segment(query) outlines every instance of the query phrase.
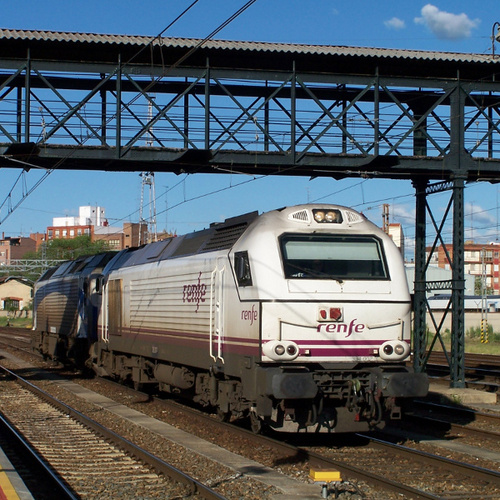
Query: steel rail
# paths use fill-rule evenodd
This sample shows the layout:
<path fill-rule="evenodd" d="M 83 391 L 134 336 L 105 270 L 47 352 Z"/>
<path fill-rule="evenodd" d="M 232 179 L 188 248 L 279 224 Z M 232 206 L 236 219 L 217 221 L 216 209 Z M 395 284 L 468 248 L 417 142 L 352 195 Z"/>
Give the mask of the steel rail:
<path fill-rule="evenodd" d="M 42 477 L 44 482 L 53 494 L 55 498 L 62 500 L 77 500 L 79 497 L 68 487 L 63 479 L 58 476 L 44 460 L 43 458 L 30 444 L 17 429 L 13 423 L 8 420 L 5 416 L 0 414 L 0 427 L 2 434 L 6 440 L 14 445 L 17 454 L 23 458 L 23 463 L 32 470 L 36 471 L 37 477 Z"/>
<path fill-rule="evenodd" d="M 452 431 L 480 438 L 493 439 L 500 441 L 500 433 L 498 432 L 476 428 L 465 425 L 452 422 L 440 418 L 421 415 L 410 415 L 408 414 L 404 416 L 406 421 L 412 421 L 421 425 L 424 423 L 431 424 L 434 426 L 438 426 L 447 431 Z"/>
<path fill-rule="evenodd" d="M 172 401 L 155 398 L 159 403 L 176 409 L 202 420 L 203 424 L 225 429 L 234 434 L 238 434 L 249 439 L 257 446 L 261 445 L 270 447 L 283 453 L 297 461 L 309 461 L 312 466 L 322 469 L 335 468 L 348 478 L 364 481 L 373 486 L 401 494 L 406 498 L 423 499 L 441 499 L 441 496 L 415 488 L 374 473 L 322 455 L 268 436 L 256 434 L 242 427 L 214 419 L 208 415 L 191 408 Z M 401 454 L 405 449 L 412 459 L 422 452 L 401 446 L 397 449 Z M 113 385 L 119 385 L 122 390 L 127 389 L 133 393 L 138 393 L 134 389 L 125 387 L 115 382 L 103 379 L 106 383 Z M 436 457 L 436 464 L 442 467 L 448 464 L 444 458 L 442 463 L 440 457 Z M 368 439 L 371 443 L 374 438 L 360 434 L 355 434 L 363 439 Z M 396 446 L 392 451 L 388 445 L 385 450 L 395 453 Z M 377 443 L 384 443 L 380 439 Z"/>
<path fill-rule="evenodd" d="M 370 446 L 403 456 L 412 460 L 417 460 L 421 462 L 435 466 L 447 468 L 449 470 L 470 476 L 496 485 L 500 485 L 500 473 L 492 470 L 460 462 L 450 459 L 400 445 L 388 442 L 369 436 L 361 434 L 356 435 L 370 440 Z"/>
<path fill-rule="evenodd" d="M 100 435 L 131 455 L 142 461 L 159 473 L 163 474 L 175 481 L 187 485 L 190 489 L 192 494 L 197 493 L 203 498 L 209 500 L 225 500 L 225 497 L 173 466 L 155 456 L 107 428 L 60 401 L 12 371 L 0 365 L 0 369 L 13 378 L 23 386 L 50 404 Z"/>
<path fill-rule="evenodd" d="M 314 452 L 271 438 L 267 436 L 257 435 L 243 428 L 237 427 L 231 424 L 218 421 L 194 409 L 180 405 L 174 402 L 157 399 L 163 405 L 174 406 L 180 411 L 191 414 L 204 421 L 207 425 L 218 426 L 229 429 L 233 433 L 238 433 L 250 439 L 255 443 L 272 447 L 292 457 L 297 460 L 307 460 L 313 465 L 320 468 L 335 468 L 349 478 L 365 481 L 373 486 L 378 487 L 404 495 L 408 498 L 423 499 L 437 499 L 441 497 L 392 480 L 333 459 L 324 457 Z M 129 390 L 137 394 L 135 390 L 102 378 L 103 382 L 114 385 L 119 385 L 121 389 Z M 401 447 L 397 450 L 401 453 L 406 449 L 406 453 L 418 452 L 409 448 Z M 361 438 L 373 441 L 371 437 L 358 434 Z M 383 443 L 380 439 L 378 443 Z M 460 473 L 465 473 L 462 469 Z"/>
<path fill-rule="evenodd" d="M 366 482 L 372 486 L 377 487 L 400 494 L 406 498 L 421 499 L 440 499 L 441 497 L 392 480 L 365 470 L 352 466 L 344 462 L 325 457 L 319 454 L 268 436 L 258 434 L 239 426 L 215 419 L 210 416 L 195 409 L 170 400 L 154 398 L 158 403 L 182 412 L 200 420 L 204 427 L 211 426 L 215 428 L 223 429 L 248 439 L 256 446 L 266 446 L 278 451 L 289 457 L 293 457 L 293 461 L 309 461 L 312 466 L 324 469 L 334 468 L 338 470 L 346 477 Z M 105 383 L 118 386 L 123 390 L 127 390 L 136 395 L 140 392 L 110 380 L 102 379 Z"/>
<path fill-rule="evenodd" d="M 319 454 L 264 435 L 257 434 L 244 428 L 232 424 L 217 420 L 192 408 L 184 406 L 174 402 L 155 398 L 158 402 L 167 406 L 173 406 L 178 410 L 191 415 L 202 420 L 204 424 L 225 429 L 234 434 L 238 434 L 249 439 L 257 446 L 267 446 L 279 451 L 298 461 L 309 461 L 311 465 L 323 469 L 334 468 L 338 470 L 348 478 L 364 481 L 373 486 L 382 488 L 387 491 L 392 491 L 402 495 L 406 498 L 421 499 L 440 499 L 441 497 L 392 480 L 365 470 L 349 465 L 344 462 L 325 457 Z M 107 380 L 105 382 L 115 383 Z M 129 390 L 138 393 L 132 389 Z"/>
<path fill-rule="evenodd" d="M 412 403 L 417 406 L 427 408 L 434 411 L 439 411 L 447 413 L 451 413 L 455 416 L 459 415 L 471 421 L 493 423 L 500 425 L 500 415 L 492 413 L 481 412 L 473 409 L 458 406 L 454 406 L 416 399 Z"/>

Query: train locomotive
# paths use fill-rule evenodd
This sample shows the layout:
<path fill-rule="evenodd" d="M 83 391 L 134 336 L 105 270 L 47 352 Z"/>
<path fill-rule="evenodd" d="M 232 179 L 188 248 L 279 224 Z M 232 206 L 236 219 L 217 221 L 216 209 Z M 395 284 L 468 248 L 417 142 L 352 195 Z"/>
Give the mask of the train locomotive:
<path fill-rule="evenodd" d="M 410 300 L 402 258 L 390 237 L 359 213 L 343 206 L 309 204 L 231 218 L 201 231 L 85 260 L 76 267 L 69 262 L 42 277 L 35 286 L 34 315 L 34 346 L 47 356 L 83 357 L 70 352 L 76 346 L 84 347 L 86 362 L 99 375 L 129 381 L 135 385 L 156 384 L 161 391 L 176 394 L 214 409 L 222 419 L 248 417 L 255 432 L 266 426 L 285 432 L 344 432 L 365 431 L 401 417 L 401 404 L 408 398 L 424 396 L 429 388 L 426 374 L 413 372 L 406 363 L 410 355 Z M 70 301 L 70 282 L 75 286 Z"/>

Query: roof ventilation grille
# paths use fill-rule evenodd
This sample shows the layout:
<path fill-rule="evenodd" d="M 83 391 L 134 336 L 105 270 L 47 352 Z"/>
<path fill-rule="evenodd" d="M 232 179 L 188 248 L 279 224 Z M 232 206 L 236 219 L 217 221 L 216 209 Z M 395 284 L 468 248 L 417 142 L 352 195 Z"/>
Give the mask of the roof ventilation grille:
<path fill-rule="evenodd" d="M 310 217 L 310 215 L 308 211 L 304 209 L 293 213 L 289 215 L 289 219 L 292 220 L 307 223 L 311 222 Z"/>
<path fill-rule="evenodd" d="M 345 214 L 347 217 L 348 223 L 350 223 L 350 224 L 363 222 L 364 219 L 363 218 L 360 214 L 350 211 L 346 211 Z"/>

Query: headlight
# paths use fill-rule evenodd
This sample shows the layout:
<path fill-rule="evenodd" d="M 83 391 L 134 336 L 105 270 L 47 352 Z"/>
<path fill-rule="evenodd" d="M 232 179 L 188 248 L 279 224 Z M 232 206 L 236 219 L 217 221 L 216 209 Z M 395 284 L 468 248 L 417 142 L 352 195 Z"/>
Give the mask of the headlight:
<path fill-rule="evenodd" d="M 285 347 L 283 345 L 279 344 L 280 345 L 276 345 L 276 347 L 274 349 L 275 353 L 279 356 L 283 355 L 285 352 Z"/>
<path fill-rule="evenodd" d="M 263 355 L 268 358 L 274 361 L 292 361 L 299 356 L 299 348 L 295 342 L 285 340 L 281 341 L 275 340 L 264 343 L 262 347 Z"/>
<path fill-rule="evenodd" d="M 325 216 L 326 221 L 332 223 L 338 222 L 338 221 L 340 214 L 338 211 L 328 211 Z"/>
<path fill-rule="evenodd" d="M 343 219 L 340 210 L 334 209 L 326 210 L 328 209 L 314 209 L 313 214 L 314 220 L 318 223 L 342 223 Z"/>
<path fill-rule="evenodd" d="M 383 352 L 387 355 L 389 356 L 390 355 L 393 353 L 393 348 L 392 346 L 388 344 L 383 347 Z"/>
<path fill-rule="evenodd" d="M 391 340 L 385 342 L 380 346 L 379 353 L 380 358 L 386 361 L 401 361 L 408 357 L 410 353 L 410 347 L 408 343 L 400 340 Z"/>
<path fill-rule="evenodd" d="M 315 211 L 317 210 L 313 211 L 315 220 L 320 223 L 324 222 L 325 217 L 325 213 L 322 211 Z"/>
<path fill-rule="evenodd" d="M 395 354 L 400 355 L 404 354 L 405 349 L 403 345 L 399 344 L 397 344 L 394 348 L 394 350 Z"/>

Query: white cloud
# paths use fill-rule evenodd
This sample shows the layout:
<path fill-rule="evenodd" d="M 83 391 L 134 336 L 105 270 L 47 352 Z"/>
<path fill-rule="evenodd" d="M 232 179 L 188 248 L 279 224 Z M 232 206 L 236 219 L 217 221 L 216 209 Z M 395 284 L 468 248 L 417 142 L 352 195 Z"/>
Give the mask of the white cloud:
<path fill-rule="evenodd" d="M 421 10 L 422 17 L 416 17 L 414 20 L 415 23 L 425 25 L 437 38 L 444 39 L 456 40 L 470 37 L 472 29 L 476 28 L 480 24 L 480 19 L 470 19 L 465 13 L 455 14 L 439 10 L 437 7 L 431 4 L 426 4 Z"/>
<path fill-rule="evenodd" d="M 390 206 L 391 214 L 391 218 L 394 222 L 398 222 L 404 225 L 411 225 L 414 223 L 416 210 L 415 208 L 408 205 L 396 203 Z"/>
<path fill-rule="evenodd" d="M 496 224 L 496 213 L 489 209 L 485 209 L 480 205 L 476 203 L 472 202 L 466 202 L 464 208 L 464 213 L 466 218 L 468 218 L 478 224 Z"/>
<path fill-rule="evenodd" d="M 389 20 L 385 21 L 384 20 L 384 24 L 387 28 L 396 30 L 400 30 L 405 28 L 405 22 L 397 17 L 394 17 Z"/>

